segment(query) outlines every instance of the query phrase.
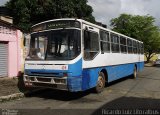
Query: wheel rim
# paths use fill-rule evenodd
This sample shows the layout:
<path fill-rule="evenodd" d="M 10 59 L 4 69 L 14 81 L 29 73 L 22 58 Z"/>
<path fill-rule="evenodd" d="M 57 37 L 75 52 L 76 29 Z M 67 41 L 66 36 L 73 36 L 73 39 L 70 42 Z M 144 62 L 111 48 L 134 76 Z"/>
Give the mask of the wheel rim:
<path fill-rule="evenodd" d="M 104 86 L 104 81 L 102 76 L 99 76 L 98 79 L 98 84 L 97 85 L 99 89 L 102 89 Z"/>

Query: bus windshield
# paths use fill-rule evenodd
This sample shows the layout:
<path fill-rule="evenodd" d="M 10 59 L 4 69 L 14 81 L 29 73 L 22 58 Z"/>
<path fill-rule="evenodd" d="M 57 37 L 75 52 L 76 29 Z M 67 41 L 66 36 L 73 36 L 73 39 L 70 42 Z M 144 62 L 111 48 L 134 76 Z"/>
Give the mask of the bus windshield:
<path fill-rule="evenodd" d="M 69 60 L 73 59 L 79 55 L 81 50 L 81 49 L 80 30 L 76 29 L 61 29 L 57 30 L 54 30 L 42 32 L 40 32 L 32 34 L 31 35 L 30 49 L 28 58 L 26 59 L 33 60 Z"/>

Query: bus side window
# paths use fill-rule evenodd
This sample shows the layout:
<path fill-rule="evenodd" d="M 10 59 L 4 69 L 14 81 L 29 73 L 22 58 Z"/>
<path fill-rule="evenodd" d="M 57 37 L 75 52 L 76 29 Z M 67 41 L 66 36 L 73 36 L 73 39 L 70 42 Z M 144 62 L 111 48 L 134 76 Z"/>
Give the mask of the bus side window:
<path fill-rule="evenodd" d="M 141 54 L 144 54 L 144 47 L 143 43 L 140 43 L 141 45 L 140 49 L 141 47 Z"/>
<path fill-rule="evenodd" d="M 84 30 L 84 50 L 90 49 L 89 48 L 90 37 L 89 39 L 90 36 L 89 35 L 90 33 L 88 31 Z"/>
<path fill-rule="evenodd" d="M 138 41 L 136 41 L 137 46 L 136 44 L 137 55 L 139 52 L 138 49 L 139 51 L 138 47 L 139 43 L 138 45 Z"/>
<path fill-rule="evenodd" d="M 137 42 L 135 41 L 133 41 L 133 53 L 136 54 L 137 52 Z"/>
<path fill-rule="evenodd" d="M 119 45 L 119 36 L 115 35 L 116 34 L 111 34 L 111 44 L 112 52 L 115 53 L 119 53 L 120 50 Z"/>
<path fill-rule="evenodd" d="M 87 60 L 91 60 L 98 54 L 99 50 L 99 46 L 98 33 L 89 31 L 88 30 L 84 30 L 84 59 Z"/>
<path fill-rule="evenodd" d="M 132 54 L 133 52 L 132 40 L 128 38 L 127 41 L 128 53 Z"/>
<path fill-rule="evenodd" d="M 110 43 L 109 32 L 106 32 L 101 30 L 100 33 L 100 37 L 101 51 L 102 53 L 106 52 L 110 52 Z"/>
<path fill-rule="evenodd" d="M 127 43 L 126 45 L 127 41 L 126 43 L 126 38 L 121 36 L 120 37 L 120 45 L 121 53 L 127 53 Z"/>
<path fill-rule="evenodd" d="M 138 53 L 141 54 L 141 46 L 139 42 L 138 45 Z"/>

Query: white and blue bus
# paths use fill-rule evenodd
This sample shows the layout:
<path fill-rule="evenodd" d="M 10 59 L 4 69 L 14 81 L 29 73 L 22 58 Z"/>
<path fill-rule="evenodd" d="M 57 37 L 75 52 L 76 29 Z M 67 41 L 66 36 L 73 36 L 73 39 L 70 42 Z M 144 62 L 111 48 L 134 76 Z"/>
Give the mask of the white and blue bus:
<path fill-rule="evenodd" d="M 63 90 L 67 90 L 72 92 L 83 91 L 94 87 L 96 92 L 100 92 L 105 88 L 105 84 L 124 77 L 131 75 L 136 78 L 138 72 L 144 69 L 144 65 L 143 42 L 137 40 L 116 32 L 112 31 L 108 29 L 91 23 L 80 19 L 64 18 L 66 19 L 59 19 L 51 20 L 39 23 L 33 26 L 31 35 L 30 44 L 29 54 L 25 61 L 25 65 L 24 80 L 25 86 L 32 87 L 46 87 Z"/>

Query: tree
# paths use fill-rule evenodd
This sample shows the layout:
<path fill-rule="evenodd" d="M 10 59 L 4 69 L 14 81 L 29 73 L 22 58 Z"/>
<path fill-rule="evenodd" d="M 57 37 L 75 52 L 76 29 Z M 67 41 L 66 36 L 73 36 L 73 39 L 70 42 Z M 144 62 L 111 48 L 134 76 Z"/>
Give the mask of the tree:
<path fill-rule="evenodd" d="M 147 63 L 153 57 L 156 52 L 159 52 L 160 46 L 160 32 L 158 27 L 154 25 L 155 20 L 154 17 L 147 15 L 143 16 L 135 15 L 126 14 L 122 14 L 117 18 L 115 18 L 111 20 L 111 25 L 113 28 L 113 30 L 126 35 L 139 40 L 144 42 L 144 53 L 147 59 Z"/>
<path fill-rule="evenodd" d="M 92 14 L 93 10 L 92 7 L 87 4 L 88 1 L 86 0 L 11 0 L 7 2 L 5 6 L 11 9 L 12 9 L 13 12 L 14 24 L 23 29 L 24 31 L 29 32 L 31 25 L 38 23 L 42 21 L 59 18 L 79 18 L 84 19 L 91 22 L 95 22 L 95 19 Z"/>

